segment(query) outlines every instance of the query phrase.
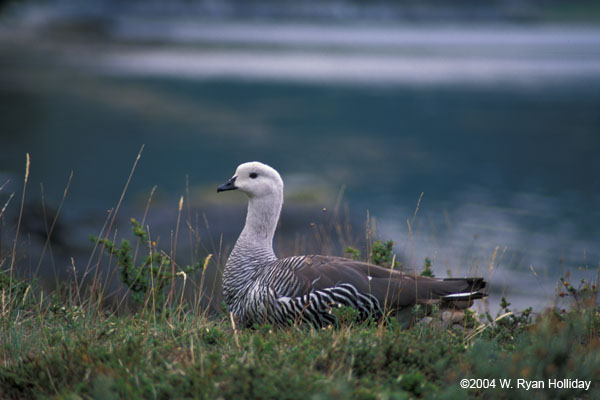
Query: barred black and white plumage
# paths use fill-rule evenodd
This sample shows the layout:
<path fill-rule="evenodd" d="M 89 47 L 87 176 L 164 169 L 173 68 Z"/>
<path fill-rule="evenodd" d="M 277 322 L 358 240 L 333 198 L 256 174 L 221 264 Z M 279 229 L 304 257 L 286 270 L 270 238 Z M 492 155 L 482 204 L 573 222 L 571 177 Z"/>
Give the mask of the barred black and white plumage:
<path fill-rule="evenodd" d="M 371 317 L 380 318 L 384 312 L 400 313 L 416 304 L 451 306 L 457 308 L 468 308 L 474 300 L 484 297 L 486 282 L 481 278 L 437 279 L 406 274 L 366 263 L 344 258 L 314 255 L 300 256 L 278 259 L 273 252 L 272 243 L 283 201 L 283 183 L 276 170 L 257 161 L 240 165 L 231 179 L 219 187 L 218 191 L 239 189 L 247 194 L 249 199 L 246 223 L 228 259 L 223 275 L 223 291 L 224 301 L 239 323 L 245 326 L 267 323 L 279 326 L 301 324 L 319 328 L 336 323 L 333 309 L 342 306 L 355 308 L 362 319 Z"/>

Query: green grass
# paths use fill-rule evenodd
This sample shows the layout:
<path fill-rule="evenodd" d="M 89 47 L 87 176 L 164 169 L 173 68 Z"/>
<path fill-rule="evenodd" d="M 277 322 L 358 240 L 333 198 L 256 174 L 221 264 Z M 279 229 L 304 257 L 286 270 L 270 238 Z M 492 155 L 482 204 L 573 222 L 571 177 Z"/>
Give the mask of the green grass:
<path fill-rule="evenodd" d="M 357 324 L 343 320 L 337 329 L 309 330 L 293 327 L 277 330 L 267 325 L 238 331 L 224 314 L 209 315 L 185 307 L 184 303 L 161 312 L 148 308 L 134 314 L 116 315 L 91 307 L 73 306 L 70 298 L 56 296 L 15 299 L 10 307 L 3 307 L 0 319 L 0 398 L 114 399 L 119 398 L 280 399 L 337 398 L 341 399 L 466 398 L 598 398 L 600 373 L 600 309 L 591 306 L 566 312 L 550 311 L 534 319 L 529 313 L 511 313 L 506 302 L 500 316 L 483 324 L 473 321 L 464 328 L 443 329 L 433 324 L 417 324 L 409 329 L 403 329 L 394 322 Z M 551 378 L 593 380 L 592 388 L 588 392 L 576 389 L 550 390 L 499 389 L 499 380 L 508 378 L 515 382 L 518 378 L 546 380 Z M 496 380 L 496 389 L 461 389 L 458 382 L 464 378 Z M 7 306 L 8 290 L 2 287 L 3 306 Z"/>

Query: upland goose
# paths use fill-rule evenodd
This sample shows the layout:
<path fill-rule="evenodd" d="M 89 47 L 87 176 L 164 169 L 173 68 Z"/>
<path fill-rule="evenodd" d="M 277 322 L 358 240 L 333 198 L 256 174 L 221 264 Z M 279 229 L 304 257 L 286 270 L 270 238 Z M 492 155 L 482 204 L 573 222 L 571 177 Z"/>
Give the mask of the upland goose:
<path fill-rule="evenodd" d="M 483 290 L 487 283 L 481 278 L 439 279 L 413 275 L 367 263 L 339 257 L 316 255 L 296 256 L 280 259 L 274 254 L 272 243 L 283 202 L 283 182 L 278 172 L 269 166 L 259 162 L 249 162 L 240 165 L 232 178 L 217 188 L 218 192 L 238 189 L 248 196 L 248 209 L 245 225 L 227 261 L 223 274 L 223 294 L 225 303 L 239 325 L 246 326 L 268 323 L 277 326 L 301 324 L 319 328 L 336 323 L 336 313 L 331 309 L 342 306 L 355 308 L 362 320 L 370 317 L 379 318 L 388 313 L 406 316 L 416 303 L 426 306 L 438 304 L 442 307 L 469 308 L 474 300 L 487 296 Z"/>

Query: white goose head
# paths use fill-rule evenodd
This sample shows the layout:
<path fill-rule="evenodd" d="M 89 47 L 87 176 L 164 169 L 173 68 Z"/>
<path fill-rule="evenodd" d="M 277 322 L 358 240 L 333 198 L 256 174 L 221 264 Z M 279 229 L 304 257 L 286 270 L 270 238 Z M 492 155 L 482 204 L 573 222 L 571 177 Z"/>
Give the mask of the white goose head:
<path fill-rule="evenodd" d="M 274 258 L 272 247 L 273 238 L 277 225 L 283 202 L 283 182 L 278 172 L 269 166 L 259 162 L 249 162 L 240 165 L 231 179 L 217 188 L 218 192 L 238 189 L 246 194 L 249 200 L 245 226 L 236 243 L 236 247 L 249 248 L 249 247 L 260 248 L 263 254 L 267 254 L 268 258 Z"/>
<path fill-rule="evenodd" d="M 278 198 L 282 196 L 283 190 L 283 182 L 278 172 L 268 165 L 258 162 L 248 162 L 239 165 L 233 177 L 224 184 L 217 188 L 217 192 L 238 189 L 246 194 L 251 199 L 255 198 L 274 197 Z"/>

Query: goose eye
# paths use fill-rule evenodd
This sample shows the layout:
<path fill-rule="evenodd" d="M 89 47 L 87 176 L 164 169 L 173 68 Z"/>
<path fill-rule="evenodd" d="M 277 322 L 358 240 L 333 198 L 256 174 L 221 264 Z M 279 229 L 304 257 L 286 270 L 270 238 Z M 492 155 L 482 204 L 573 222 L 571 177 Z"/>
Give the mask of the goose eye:
<path fill-rule="evenodd" d="M 253 172 L 249 174 L 249 177 L 253 179 L 257 178 L 258 174 L 254 172 Z"/>

